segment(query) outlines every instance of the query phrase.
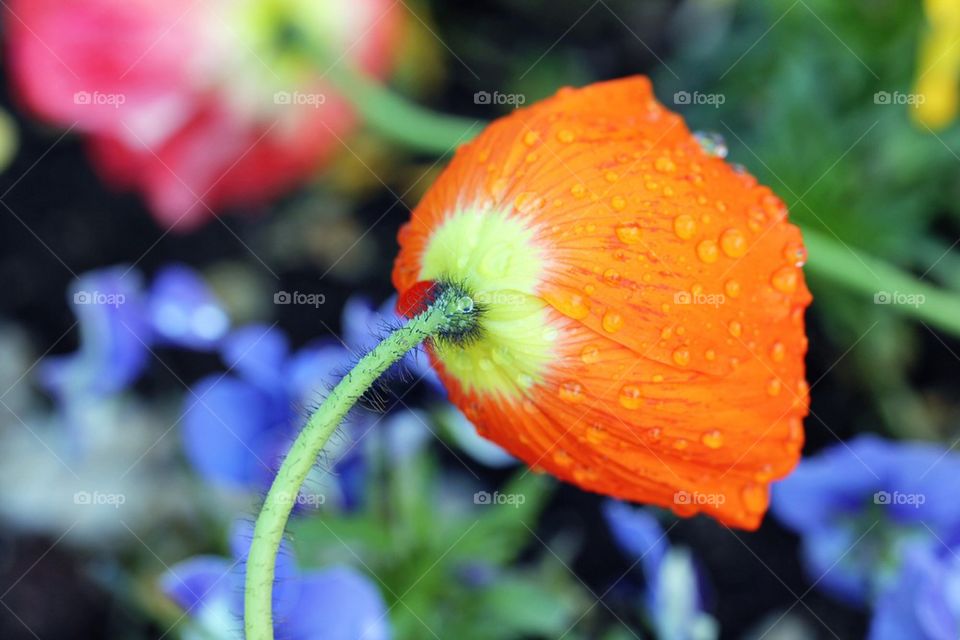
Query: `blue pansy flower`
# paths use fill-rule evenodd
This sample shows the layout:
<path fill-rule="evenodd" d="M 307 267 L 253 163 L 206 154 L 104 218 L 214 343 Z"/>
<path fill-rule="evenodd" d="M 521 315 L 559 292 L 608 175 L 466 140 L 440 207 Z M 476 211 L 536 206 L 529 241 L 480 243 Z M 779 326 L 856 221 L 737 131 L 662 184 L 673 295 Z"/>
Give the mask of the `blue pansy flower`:
<path fill-rule="evenodd" d="M 366 576 L 347 566 L 338 566 L 315 570 L 300 571 L 289 547 L 284 543 L 277 560 L 273 605 L 275 636 L 280 640 L 312 640 L 316 638 L 331 640 L 388 640 L 391 636 L 387 615 L 388 610 L 380 592 Z M 191 623 L 185 636 L 223 640 L 243 639 L 243 592 L 246 558 L 252 537 L 252 523 L 240 522 L 234 526 L 230 536 L 231 558 L 216 556 L 197 556 L 174 565 L 161 577 L 161 589 L 189 615 Z"/>
<path fill-rule="evenodd" d="M 218 485 L 242 489 L 261 490 L 268 487 L 283 456 L 305 421 L 308 407 L 315 403 L 336 381 L 349 355 L 345 349 L 329 341 L 317 341 L 292 354 L 287 338 L 279 329 L 262 325 L 251 325 L 236 330 L 223 341 L 220 352 L 228 371 L 206 377 L 197 383 L 186 397 L 182 422 L 184 447 L 189 459 L 205 478 Z M 352 459 L 358 454 L 350 441 L 341 436 L 326 455 L 337 463 L 336 472 L 350 475 Z M 350 450 L 345 456 L 338 455 L 337 445 Z M 348 438 L 356 429 L 340 430 Z M 345 481 L 340 488 L 357 484 Z M 339 496 L 349 502 L 350 496 Z"/>
<path fill-rule="evenodd" d="M 960 457 L 935 444 L 895 442 L 866 434 L 803 461 L 794 473 L 773 487 L 772 511 L 781 522 L 801 536 L 801 548 L 807 570 L 818 587 L 845 601 L 856 604 L 868 604 L 897 577 L 904 549 L 909 546 L 952 547 L 960 543 L 960 509 L 956 509 L 956 496 L 960 494 Z"/>
<path fill-rule="evenodd" d="M 960 557 L 952 550 L 944 548 L 935 549 L 927 544 L 905 547 L 897 579 L 877 598 L 869 633 L 869 640 L 902 640 L 908 638 L 918 640 L 954 640 L 960 637 Z"/>
<path fill-rule="evenodd" d="M 79 326 L 79 348 L 73 355 L 46 357 L 39 369 L 40 383 L 62 401 L 73 401 L 88 396 L 100 397 L 117 393 L 134 383 L 144 371 L 150 357 L 150 350 L 160 345 L 197 349 L 212 349 L 226 333 L 229 324 L 225 311 L 199 275 L 184 265 L 172 265 L 159 270 L 150 291 L 145 290 L 142 274 L 128 267 L 118 266 L 85 273 L 72 283 L 68 297 Z"/>
<path fill-rule="evenodd" d="M 713 640 L 719 636 L 717 621 L 705 611 L 700 576 L 690 551 L 686 548 L 672 546 L 658 521 L 649 511 L 616 501 L 606 501 L 603 506 L 603 513 L 616 543 L 632 563 L 640 566 L 645 579 L 644 610 L 656 638 L 660 640 Z"/>

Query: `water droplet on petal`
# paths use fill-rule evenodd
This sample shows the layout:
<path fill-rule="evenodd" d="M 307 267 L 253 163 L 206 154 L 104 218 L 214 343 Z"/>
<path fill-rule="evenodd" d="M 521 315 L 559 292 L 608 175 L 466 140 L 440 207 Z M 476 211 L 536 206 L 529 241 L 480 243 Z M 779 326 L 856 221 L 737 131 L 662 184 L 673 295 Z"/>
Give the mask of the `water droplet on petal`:
<path fill-rule="evenodd" d="M 674 162 L 670 159 L 666 157 L 659 157 L 655 162 L 654 166 L 656 170 L 661 172 L 668 173 L 674 172 L 676 170 L 676 166 Z"/>
<path fill-rule="evenodd" d="M 807 250 L 800 242 L 788 242 L 785 246 L 783 252 L 784 258 L 791 264 L 796 267 L 802 267 L 805 265 L 807 258 Z"/>
<path fill-rule="evenodd" d="M 573 461 L 570 455 L 563 451 L 558 451 L 553 455 L 553 459 L 556 464 L 562 467 L 567 467 L 571 465 Z"/>
<path fill-rule="evenodd" d="M 695 132 L 693 135 L 701 147 L 707 154 L 721 159 L 726 158 L 728 151 L 727 145 L 723 136 L 717 133 L 703 132 Z"/>
<path fill-rule="evenodd" d="M 732 336 L 736 337 L 740 337 L 742 333 L 742 324 L 738 321 L 731 321 L 728 326 L 729 331 Z"/>
<path fill-rule="evenodd" d="M 568 144 L 575 140 L 575 134 L 571 130 L 565 129 L 561 129 L 557 134 L 557 139 L 562 143 Z"/>
<path fill-rule="evenodd" d="M 621 278 L 621 274 L 616 270 L 611 268 L 604 271 L 603 276 L 604 280 L 609 284 L 616 285 L 620 283 Z"/>
<path fill-rule="evenodd" d="M 611 199 L 611 204 L 612 208 L 618 211 L 622 211 L 626 207 L 627 203 L 625 198 L 621 196 L 617 195 Z"/>
<path fill-rule="evenodd" d="M 640 227 L 635 223 L 627 223 L 618 226 L 616 229 L 616 234 L 620 241 L 626 244 L 635 244 L 640 242 Z"/>
<path fill-rule="evenodd" d="M 732 258 L 737 258 L 743 256 L 747 251 L 747 240 L 743 233 L 737 229 L 732 228 L 725 231 L 721 236 L 721 248 L 726 255 Z"/>
<path fill-rule="evenodd" d="M 673 360 L 677 365 L 682 366 L 686 366 L 690 361 L 690 353 L 688 349 L 684 348 L 678 348 L 673 352 L 672 356 Z"/>
<path fill-rule="evenodd" d="M 771 358 L 774 362 L 782 362 L 784 359 L 786 353 L 786 349 L 783 343 L 778 341 L 773 344 L 771 348 L 770 354 Z"/>
<path fill-rule="evenodd" d="M 599 348 L 594 345 L 585 345 L 581 352 L 581 360 L 586 364 L 593 364 L 599 361 L 601 357 Z"/>
<path fill-rule="evenodd" d="M 719 449 L 723 444 L 724 439 L 722 433 L 717 430 L 712 430 L 702 434 L 701 441 L 705 447 L 712 449 Z"/>
<path fill-rule="evenodd" d="M 782 381 L 778 378 L 773 378 L 768 381 L 767 387 L 767 391 L 768 395 L 773 396 L 778 396 L 782 389 Z"/>
<path fill-rule="evenodd" d="M 632 410 L 636 409 L 642 404 L 642 392 L 639 386 L 631 384 L 629 384 L 622 387 L 619 394 L 619 402 L 624 408 Z"/>
<path fill-rule="evenodd" d="M 536 144 L 539 139 L 538 133 L 534 131 L 527 131 L 524 136 L 523 139 L 524 144 L 528 146 L 532 146 Z"/>
<path fill-rule="evenodd" d="M 608 332 L 613 333 L 620 330 L 623 325 L 623 318 L 619 313 L 613 312 L 608 312 L 603 316 L 602 323 L 603 328 Z"/>
<path fill-rule="evenodd" d="M 771 277 L 771 284 L 777 290 L 783 293 L 789 294 L 795 292 L 797 288 L 799 280 L 799 273 L 795 267 L 789 266 L 777 270 Z"/>
<path fill-rule="evenodd" d="M 769 500 L 768 491 L 766 486 L 750 482 L 745 485 L 741 491 L 741 497 L 744 506 L 747 511 L 752 514 L 760 514 L 765 512 L 767 508 Z"/>
<path fill-rule="evenodd" d="M 560 384 L 558 391 L 558 396 L 564 401 L 574 404 L 578 404 L 582 402 L 586 399 L 586 395 L 581 384 L 575 381 L 567 381 Z"/>
<path fill-rule="evenodd" d="M 719 250 L 715 241 L 711 240 L 704 240 L 698 244 L 697 249 L 698 258 L 705 263 L 712 263 L 716 262 L 719 256 Z"/>
<path fill-rule="evenodd" d="M 583 198 L 586 193 L 586 189 L 583 184 L 577 183 L 572 186 L 570 190 L 571 194 L 576 198 Z"/>
<path fill-rule="evenodd" d="M 726 295 L 732 298 L 738 298 L 742 291 L 740 283 L 736 280 L 731 279 L 725 283 L 724 288 Z"/>
<path fill-rule="evenodd" d="M 674 219 L 674 230 L 676 235 L 680 238 L 685 240 L 689 240 L 696 234 L 697 228 L 697 224 L 693 217 L 687 214 L 681 214 Z"/>

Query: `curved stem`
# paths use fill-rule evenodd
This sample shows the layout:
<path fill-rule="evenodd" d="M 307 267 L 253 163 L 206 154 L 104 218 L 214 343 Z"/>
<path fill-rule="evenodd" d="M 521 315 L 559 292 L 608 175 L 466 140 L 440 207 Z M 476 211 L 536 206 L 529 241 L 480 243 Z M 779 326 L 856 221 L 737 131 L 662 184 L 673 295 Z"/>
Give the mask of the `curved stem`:
<path fill-rule="evenodd" d="M 284 460 L 268 493 L 256 522 L 252 543 L 247 561 L 244 622 L 247 640 L 273 640 L 272 599 L 276 558 L 290 513 L 301 487 L 326 443 L 358 400 L 381 374 L 410 350 L 429 338 L 450 332 L 461 333 L 468 331 L 476 321 L 472 300 L 454 286 L 441 293 L 425 311 L 391 334 L 360 360 L 332 391 L 299 434 Z"/>
<path fill-rule="evenodd" d="M 472 139 L 488 123 L 482 120 L 463 118 L 439 113 L 420 106 L 400 96 L 360 71 L 346 69 L 336 65 L 327 77 L 332 80 L 338 91 L 351 102 L 366 124 L 385 137 L 416 151 L 440 155 L 444 155 Z"/>
<path fill-rule="evenodd" d="M 833 240 L 817 231 L 805 227 L 802 234 L 809 253 L 809 260 L 805 269 L 811 274 L 872 298 L 875 303 L 889 306 L 891 310 L 920 320 L 960 336 L 960 296 L 924 282 L 883 260 L 867 255 Z"/>

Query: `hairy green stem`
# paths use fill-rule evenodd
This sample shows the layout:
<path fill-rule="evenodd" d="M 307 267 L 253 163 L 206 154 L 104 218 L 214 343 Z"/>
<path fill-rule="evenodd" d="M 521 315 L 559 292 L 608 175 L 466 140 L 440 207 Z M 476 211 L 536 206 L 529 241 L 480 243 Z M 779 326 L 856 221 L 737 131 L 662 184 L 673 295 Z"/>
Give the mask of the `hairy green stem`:
<path fill-rule="evenodd" d="M 256 523 L 247 563 L 246 573 L 244 622 L 247 640 L 273 640 L 272 598 L 276 559 L 290 513 L 302 486 L 323 448 L 355 403 L 388 368 L 410 350 L 429 338 L 448 334 L 461 335 L 475 329 L 477 313 L 470 298 L 456 287 L 448 287 L 425 311 L 391 334 L 360 360 L 357 364 L 334 388 L 297 437 L 283 462 L 267 495 Z"/>
<path fill-rule="evenodd" d="M 809 259 L 806 268 L 809 273 L 872 299 L 875 303 L 888 306 L 891 310 L 930 324 L 960 337 L 960 296 L 922 281 L 885 261 L 860 252 L 811 229 L 805 228 L 803 232 L 804 241 L 809 253 Z"/>

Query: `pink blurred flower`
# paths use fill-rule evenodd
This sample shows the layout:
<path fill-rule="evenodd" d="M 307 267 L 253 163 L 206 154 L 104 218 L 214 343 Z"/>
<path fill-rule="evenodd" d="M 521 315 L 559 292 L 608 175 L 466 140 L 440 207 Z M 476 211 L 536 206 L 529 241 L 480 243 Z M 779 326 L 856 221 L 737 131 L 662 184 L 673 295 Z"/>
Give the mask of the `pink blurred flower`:
<path fill-rule="evenodd" d="M 387 72 L 403 25 L 402 4 L 387 0 L 71 0 L 8 0 L 7 28 L 10 72 L 19 101 L 42 119 L 86 133 L 96 165 L 110 183 L 142 192 L 159 222 L 183 230 L 193 228 L 223 208 L 261 203 L 302 182 L 331 156 L 356 122 L 350 108 L 324 80 L 323 65 L 281 48 L 281 17 L 290 16 L 327 54 L 331 64 L 352 64 L 378 76 Z"/>

